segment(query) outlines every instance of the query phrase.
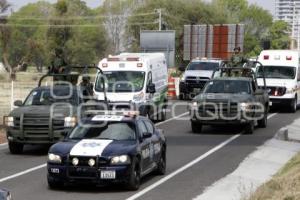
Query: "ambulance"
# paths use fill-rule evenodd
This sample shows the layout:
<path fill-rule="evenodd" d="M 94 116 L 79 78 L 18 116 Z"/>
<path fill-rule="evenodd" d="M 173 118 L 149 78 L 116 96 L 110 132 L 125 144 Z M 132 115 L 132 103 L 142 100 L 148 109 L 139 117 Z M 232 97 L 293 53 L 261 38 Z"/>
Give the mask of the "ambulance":
<path fill-rule="evenodd" d="M 128 107 L 134 105 L 139 110 L 141 115 L 147 116 L 152 119 L 158 119 L 161 121 L 165 119 L 167 98 L 168 77 L 167 62 L 164 53 L 123 53 L 118 55 L 102 59 L 99 63 L 99 68 L 102 70 L 103 74 L 99 72 L 97 75 L 94 87 L 94 92 L 98 101 L 105 100 L 105 93 L 104 95 L 103 85 L 105 85 L 106 97 L 109 104 L 114 109 L 133 109 Z M 104 79 L 105 84 L 102 84 Z"/>
<path fill-rule="evenodd" d="M 299 61 L 299 52 L 291 50 L 265 50 L 260 53 L 258 60 L 263 66 L 257 67 L 257 72 L 258 82 L 261 87 L 263 85 L 263 81 L 262 76 L 264 71 L 268 93 L 270 97 L 270 102 L 271 106 L 281 106 L 288 107 L 291 112 L 296 112 L 299 101 L 300 93 L 300 84 Z"/>

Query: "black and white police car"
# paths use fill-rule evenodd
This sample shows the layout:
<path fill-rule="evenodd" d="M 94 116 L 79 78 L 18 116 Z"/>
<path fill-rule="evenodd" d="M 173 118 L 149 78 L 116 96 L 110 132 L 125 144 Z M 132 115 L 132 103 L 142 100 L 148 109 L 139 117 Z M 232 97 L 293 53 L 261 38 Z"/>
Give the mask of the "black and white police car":
<path fill-rule="evenodd" d="M 12 198 L 11 194 L 8 190 L 2 189 L 0 189 L 0 200 L 12 200 Z"/>
<path fill-rule="evenodd" d="M 92 183 L 96 185 L 105 185 L 115 183 L 119 183 L 123 184 L 130 190 L 138 190 L 141 178 L 152 172 L 161 175 L 165 174 L 166 168 L 166 140 L 161 130 L 156 128 L 149 119 L 138 115 L 136 112 L 129 111 L 120 113 L 111 113 L 103 115 L 96 115 L 85 120 L 74 128 L 63 141 L 53 145 L 49 150 L 47 166 L 48 176 L 47 175 L 49 188 L 60 188 L 66 184 L 79 183 Z"/>

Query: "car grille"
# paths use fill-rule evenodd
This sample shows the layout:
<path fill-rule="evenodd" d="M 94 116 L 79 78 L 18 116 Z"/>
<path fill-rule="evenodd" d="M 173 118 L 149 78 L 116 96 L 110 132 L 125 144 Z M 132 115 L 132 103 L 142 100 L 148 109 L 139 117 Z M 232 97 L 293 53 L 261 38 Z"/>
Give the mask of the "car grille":
<path fill-rule="evenodd" d="M 212 113 L 216 115 L 216 116 L 220 116 L 220 114 L 221 114 L 226 117 L 232 117 L 237 116 L 238 110 L 238 103 L 234 102 L 222 101 L 211 101 L 207 102 L 203 103 L 205 104 L 199 105 L 198 111 L 200 116 L 206 117 L 211 116 L 207 113 Z"/>
<path fill-rule="evenodd" d="M 29 134 L 48 135 L 49 131 L 49 122 L 50 116 L 46 115 L 33 115 L 25 114 L 23 120 L 23 127 L 24 133 Z"/>
<path fill-rule="evenodd" d="M 274 96 L 281 96 L 285 95 L 286 91 L 286 88 L 284 87 L 267 87 L 268 93 L 269 95 Z"/>
<path fill-rule="evenodd" d="M 96 178 L 98 175 L 97 169 L 100 167 L 104 167 L 108 165 L 109 164 L 109 160 L 105 158 L 101 157 L 86 157 L 74 156 L 70 156 L 68 160 L 68 172 L 70 177 L 75 178 Z M 92 159 L 90 158 L 95 159 L 96 163 L 94 167 L 90 167 L 88 164 L 89 159 Z M 75 167 L 72 163 L 72 159 L 75 158 L 75 157 L 79 159 L 79 164 L 76 166 Z"/>

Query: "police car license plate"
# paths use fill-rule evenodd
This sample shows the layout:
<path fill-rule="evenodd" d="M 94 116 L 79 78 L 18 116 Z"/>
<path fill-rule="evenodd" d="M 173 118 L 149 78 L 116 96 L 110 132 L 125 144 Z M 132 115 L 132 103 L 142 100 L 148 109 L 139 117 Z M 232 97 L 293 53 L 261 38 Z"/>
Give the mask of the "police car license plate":
<path fill-rule="evenodd" d="M 101 171 L 101 179 L 115 179 L 116 178 L 116 174 L 115 171 Z"/>

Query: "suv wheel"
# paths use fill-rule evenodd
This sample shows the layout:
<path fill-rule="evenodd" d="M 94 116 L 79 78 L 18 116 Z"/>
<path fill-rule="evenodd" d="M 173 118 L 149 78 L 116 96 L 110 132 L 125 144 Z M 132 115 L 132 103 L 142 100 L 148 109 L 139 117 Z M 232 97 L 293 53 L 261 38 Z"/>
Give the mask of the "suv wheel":
<path fill-rule="evenodd" d="M 128 190 L 135 191 L 139 189 L 140 185 L 140 179 L 141 179 L 139 163 L 136 162 L 138 161 L 134 161 L 131 166 L 131 170 L 129 180 L 126 186 Z"/>
<path fill-rule="evenodd" d="M 260 120 L 258 120 L 258 127 L 262 128 L 266 128 L 267 127 L 267 123 L 268 117 L 267 116 L 267 112 L 265 112 L 263 118 Z"/>
<path fill-rule="evenodd" d="M 244 132 L 245 130 L 245 134 L 253 134 L 255 126 L 254 128 L 254 122 L 252 121 L 250 122 L 247 124 L 246 124 L 245 128 Z"/>
<path fill-rule="evenodd" d="M 202 127 L 201 123 L 192 121 L 191 124 L 192 129 L 193 133 L 201 133 L 202 129 Z"/>
<path fill-rule="evenodd" d="M 20 143 L 13 142 L 9 142 L 8 144 L 10 152 L 13 154 L 20 154 L 24 151 L 23 150 L 24 145 Z"/>

